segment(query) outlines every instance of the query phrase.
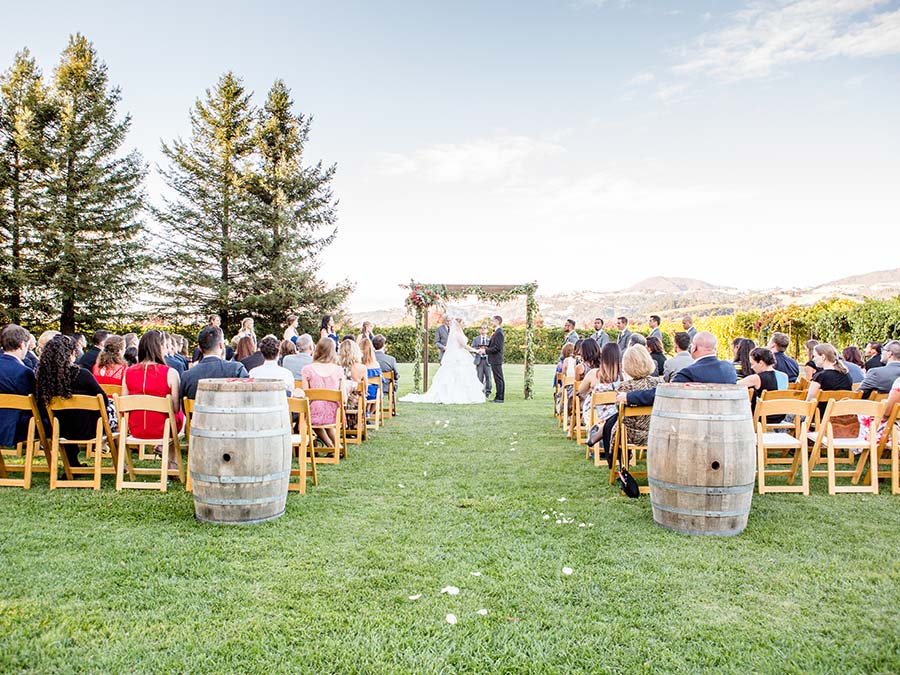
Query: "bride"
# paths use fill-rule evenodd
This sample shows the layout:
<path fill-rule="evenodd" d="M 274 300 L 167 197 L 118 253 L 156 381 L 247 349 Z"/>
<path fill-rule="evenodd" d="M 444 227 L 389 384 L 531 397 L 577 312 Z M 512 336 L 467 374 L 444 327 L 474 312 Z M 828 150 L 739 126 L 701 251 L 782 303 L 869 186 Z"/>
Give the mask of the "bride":
<path fill-rule="evenodd" d="M 460 318 L 451 322 L 447 346 L 440 365 L 429 390 L 424 394 L 409 394 L 398 400 L 405 402 L 453 404 L 472 404 L 485 402 L 484 386 L 478 378 L 472 355 L 478 352 L 469 346 L 465 335 L 462 330 Z"/>

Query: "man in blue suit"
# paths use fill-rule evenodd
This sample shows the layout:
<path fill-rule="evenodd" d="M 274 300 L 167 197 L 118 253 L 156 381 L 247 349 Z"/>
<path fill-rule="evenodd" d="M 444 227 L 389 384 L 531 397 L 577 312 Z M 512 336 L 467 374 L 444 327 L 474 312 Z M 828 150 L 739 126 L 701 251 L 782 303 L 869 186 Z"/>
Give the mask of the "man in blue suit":
<path fill-rule="evenodd" d="M 28 350 L 29 333 L 23 328 L 14 324 L 9 324 L 0 331 L 0 346 L 3 350 L 0 360 L 0 394 L 28 395 L 35 393 L 35 373 L 22 362 Z M 26 438 L 28 425 L 31 415 L 27 411 L 5 410 L 0 409 L 0 447 L 12 447 Z"/>
<path fill-rule="evenodd" d="M 214 378 L 248 378 L 248 373 L 244 365 L 238 361 L 226 361 L 222 358 L 225 354 L 224 334 L 219 326 L 209 325 L 201 330 L 198 336 L 198 342 L 203 358 L 191 368 L 182 375 L 180 396 L 195 400 L 198 384 L 201 379 Z"/>
<path fill-rule="evenodd" d="M 694 360 L 692 364 L 681 369 L 671 379 L 671 383 L 692 383 L 736 384 L 736 371 L 732 362 L 718 359 L 716 354 L 717 338 L 711 333 L 703 331 L 697 333 L 690 346 L 690 353 Z M 637 406 L 654 405 L 656 389 L 654 389 L 617 394 L 617 403 L 624 402 L 628 405 Z"/>

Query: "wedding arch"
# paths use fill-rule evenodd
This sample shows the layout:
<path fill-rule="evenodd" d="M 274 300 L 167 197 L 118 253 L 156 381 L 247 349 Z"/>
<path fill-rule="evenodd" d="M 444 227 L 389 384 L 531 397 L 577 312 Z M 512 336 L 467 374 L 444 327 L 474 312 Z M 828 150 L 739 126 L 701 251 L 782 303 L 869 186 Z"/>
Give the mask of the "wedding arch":
<path fill-rule="evenodd" d="M 476 296 L 482 301 L 504 303 L 523 295 L 526 297 L 526 312 L 524 370 L 524 395 L 527 400 L 533 398 L 534 322 L 537 309 L 535 295 L 537 283 L 530 283 L 518 285 L 462 285 L 428 284 L 412 281 L 408 286 L 402 286 L 410 291 L 406 299 L 407 309 L 415 313 L 416 340 L 414 364 L 414 389 L 417 393 L 428 388 L 428 317 L 429 309 L 434 306 L 443 307 L 448 300 Z"/>

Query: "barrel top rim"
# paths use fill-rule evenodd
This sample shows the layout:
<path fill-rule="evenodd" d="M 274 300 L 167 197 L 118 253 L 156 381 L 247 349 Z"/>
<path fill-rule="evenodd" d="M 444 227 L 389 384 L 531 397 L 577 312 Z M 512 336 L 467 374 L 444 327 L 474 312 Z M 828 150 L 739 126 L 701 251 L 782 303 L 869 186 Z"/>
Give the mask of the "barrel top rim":
<path fill-rule="evenodd" d="M 691 383 L 662 383 L 658 385 L 658 389 L 669 390 L 711 390 L 715 391 L 719 390 L 723 391 L 734 390 L 744 391 L 747 388 L 737 384 Z"/>
<path fill-rule="evenodd" d="M 254 391 L 284 391 L 285 387 L 284 380 L 263 378 L 203 378 L 198 381 L 198 390 L 211 391 L 227 391 L 231 392 Z"/>

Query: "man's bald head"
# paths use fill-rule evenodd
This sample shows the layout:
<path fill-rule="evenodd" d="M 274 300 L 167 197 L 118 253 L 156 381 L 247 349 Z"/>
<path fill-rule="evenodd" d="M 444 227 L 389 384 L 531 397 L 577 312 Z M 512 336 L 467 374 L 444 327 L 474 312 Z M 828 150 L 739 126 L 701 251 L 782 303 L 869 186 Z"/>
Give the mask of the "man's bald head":
<path fill-rule="evenodd" d="M 697 333 L 693 339 L 692 344 L 693 350 L 692 354 L 695 359 L 714 354 L 716 354 L 717 348 L 717 338 L 711 333 L 707 331 L 702 331 Z"/>

